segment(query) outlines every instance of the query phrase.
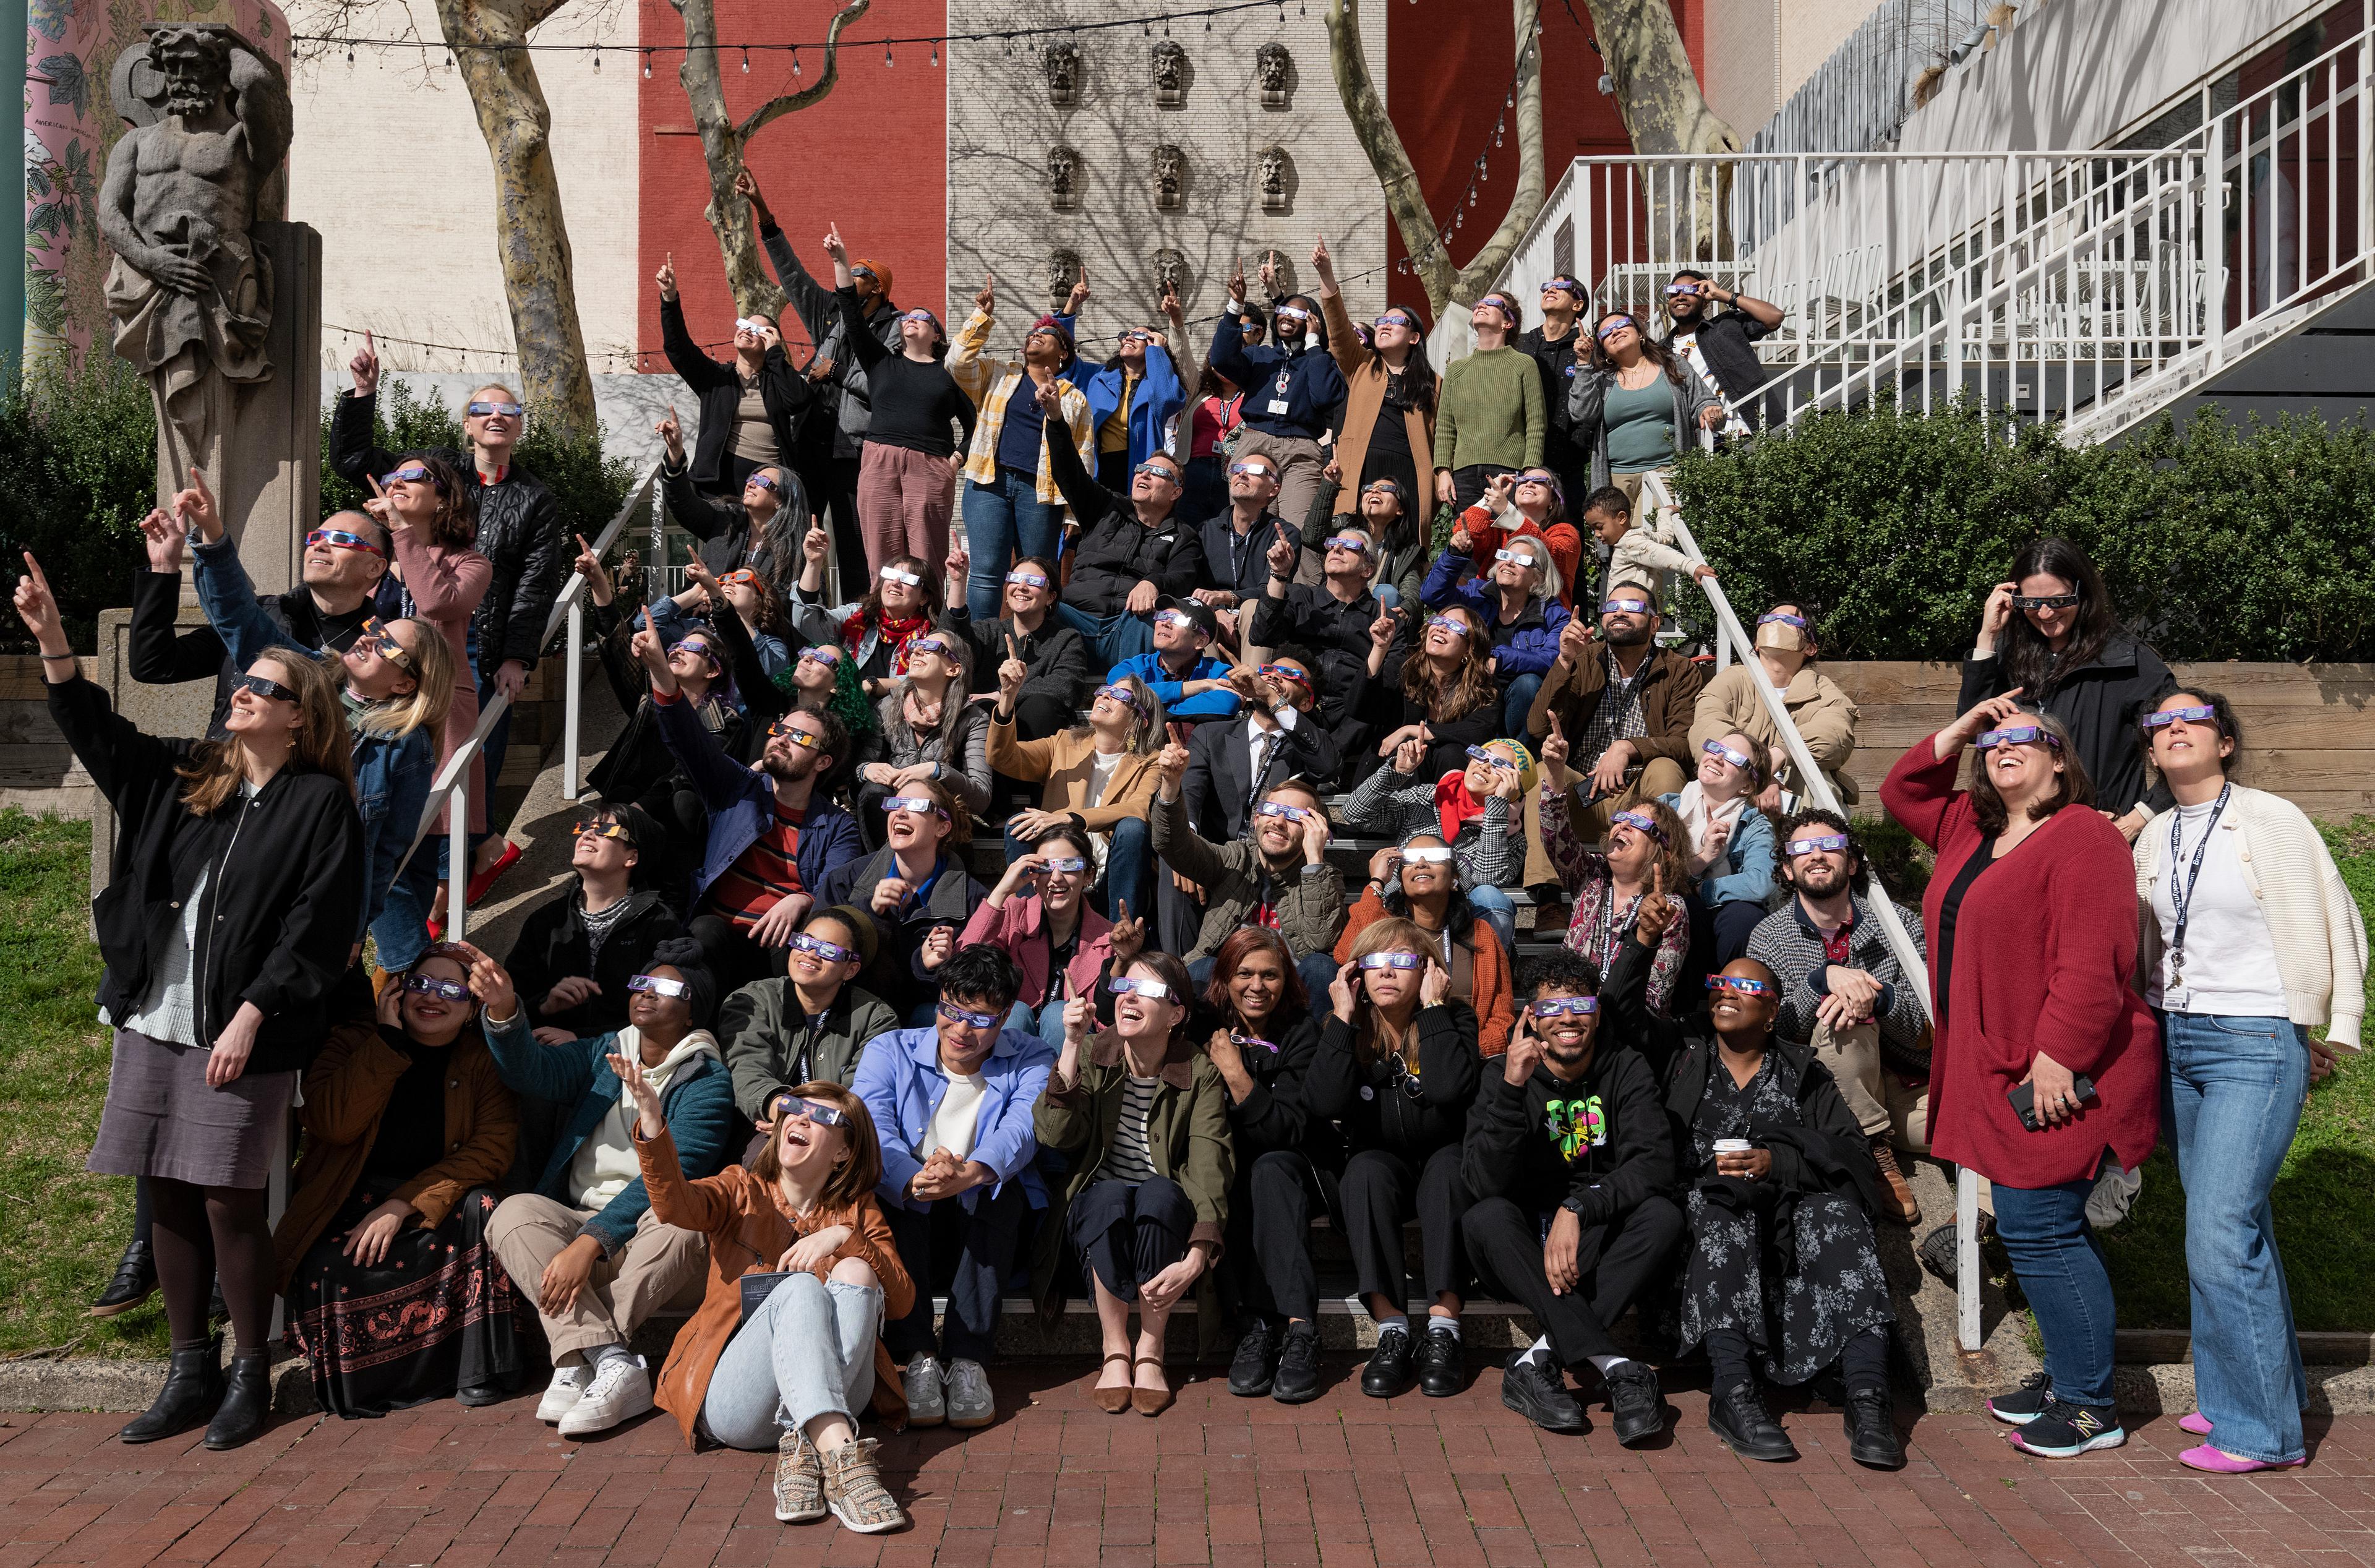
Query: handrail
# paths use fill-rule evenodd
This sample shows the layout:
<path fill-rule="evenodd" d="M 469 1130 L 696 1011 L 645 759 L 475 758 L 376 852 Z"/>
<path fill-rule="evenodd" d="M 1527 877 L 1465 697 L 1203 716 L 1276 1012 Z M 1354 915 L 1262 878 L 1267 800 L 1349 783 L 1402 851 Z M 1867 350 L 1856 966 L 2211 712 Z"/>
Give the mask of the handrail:
<path fill-rule="evenodd" d="M 1981 1327 L 1977 1228 L 1977 1176 L 1967 1168 L 1960 1170 L 1957 1182 L 1957 1337 L 1964 1350 L 1980 1349 Z M 1752 682 L 1797 769 L 1802 790 L 1818 807 L 1845 818 L 1847 814 L 1826 775 L 1815 763 L 1778 690 L 1758 672 Z M 1925 957 L 1905 927 L 1885 886 L 1878 896 L 1868 906 L 1927 1016 L 1934 1022 Z M 1753 645 L 1717 578 L 1700 579 L 1698 585 L 1716 611 L 1721 637 L 1752 671 L 1759 671 Z M 1673 524 L 1681 551 L 1695 565 L 1707 564 L 1661 475 L 1654 471 L 1644 477 L 1644 501 L 1664 512 Z"/>
<path fill-rule="evenodd" d="M 440 768 L 408 850 L 396 873 L 399 878 L 431 830 L 437 813 L 459 787 L 466 797 L 469 768 L 482 753 L 487 736 L 513 703 L 510 695 L 499 691 L 481 710 L 472 733 Z M 575 798 L 573 776 L 581 678 L 578 651 L 585 579 L 572 571 L 557 596 L 538 645 L 540 650 L 567 626 L 570 654 L 565 668 L 564 725 L 572 770 L 570 799 Z M 467 864 L 467 809 L 451 813 L 445 935 L 455 940 L 464 934 L 468 878 L 454 871 Z M 623 504 L 593 542 L 595 555 L 604 555 L 654 489 L 660 463 L 655 458 L 631 488 Z M 490 793 L 497 781 L 489 778 L 485 786 Z"/>

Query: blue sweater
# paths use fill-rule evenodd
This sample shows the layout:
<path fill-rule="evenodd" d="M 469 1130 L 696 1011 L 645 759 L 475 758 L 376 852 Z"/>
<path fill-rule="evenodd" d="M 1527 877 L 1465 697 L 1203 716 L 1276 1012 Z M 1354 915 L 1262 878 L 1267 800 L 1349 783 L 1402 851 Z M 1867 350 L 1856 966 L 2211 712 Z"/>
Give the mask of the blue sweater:
<path fill-rule="evenodd" d="M 1421 599 L 1427 609 L 1440 609 L 1458 603 L 1474 612 L 1485 624 L 1492 638 L 1496 677 L 1505 683 L 1518 675 L 1545 675 L 1556 660 L 1560 635 L 1571 617 L 1565 606 L 1536 596 L 1518 621 L 1505 625 L 1496 619 L 1501 599 L 1497 589 L 1483 576 L 1459 581 L 1469 566 L 1469 558 L 1447 551 L 1433 563 L 1422 585 Z"/>
<path fill-rule="evenodd" d="M 1219 318 L 1209 364 L 1244 390 L 1243 422 L 1248 428 L 1284 438 L 1317 440 L 1331 426 L 1348 390 L 1334 359 L 1324 348 L 1287 350 L 1264 344 L 1248 349 L 1242 343 L 1240 315 L 1225 310 Z"/>

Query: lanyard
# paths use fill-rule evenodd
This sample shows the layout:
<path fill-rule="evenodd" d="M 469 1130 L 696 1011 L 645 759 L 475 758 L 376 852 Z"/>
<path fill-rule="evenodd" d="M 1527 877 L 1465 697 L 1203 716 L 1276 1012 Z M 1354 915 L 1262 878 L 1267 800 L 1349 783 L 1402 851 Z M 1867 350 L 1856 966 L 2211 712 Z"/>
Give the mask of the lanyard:
<path fill-rule="evenodd" d="M 2222 786 L 2221 793 L 2211 812 L 2203 835 L 2193 854 L 2187 875 L 2180 883 L 2174 871 L 2175 861 L 2181 850 L 2182 814 L 2173 812 L 2170 846 L 2171 889 L 2174 930 L 2170 945 L 2171 981 L 2180 980 L 2192 895 L 2208 846 L 2231 792 L 2231 783 Z"/>

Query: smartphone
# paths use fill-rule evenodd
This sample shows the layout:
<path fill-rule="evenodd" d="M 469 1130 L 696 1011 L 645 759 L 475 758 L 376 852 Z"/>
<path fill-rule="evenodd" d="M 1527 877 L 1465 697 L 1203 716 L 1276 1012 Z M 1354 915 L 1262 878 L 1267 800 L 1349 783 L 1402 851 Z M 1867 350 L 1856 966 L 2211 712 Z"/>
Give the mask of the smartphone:
<path fill-rule="evenodd" d="M 2032 1083 L 2025 1082 L 2015 1086 L 2007 1092 L 2007 1098 L 2026 1130 L 2034 1132 L 2046 1130 L 2046 1125 L 2036 1115 L 2034 1088 Z M 2097 1091 L 2090 1078 L 2083 1074 L 2074 1077 L 2074 1090 L 2082 1105 L 2097 1100 Z"/>

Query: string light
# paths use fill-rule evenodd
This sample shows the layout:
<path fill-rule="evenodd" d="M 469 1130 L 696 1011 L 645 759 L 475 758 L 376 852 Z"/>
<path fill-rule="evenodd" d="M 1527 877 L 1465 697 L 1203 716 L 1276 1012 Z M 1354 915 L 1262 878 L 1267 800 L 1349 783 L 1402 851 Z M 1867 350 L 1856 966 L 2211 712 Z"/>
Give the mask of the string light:
<path fill-rule="evenodd" d="M 644 53 L 642 74 L 644 78 L 649 79 L 652 75 L 651 51 L 647 49 Z"/>
<path fill-rule="evenodd" d="M 931 49 L 930 65 L 936 68 L 940 65 L 939 46 L 936 41 Z"/>
<path fill-rule="evenodd" d="M 748 47 L 746 46 L 741 50 L 740 60 L 740 70 L 742 74 L 749 74 L 750 68 Z"/>
<path fill-rule="evenodd" d="M 884 64 L 887 68 L 895 66 L 895 61 L 891 43 L 886 40 L 884 51 Z"/>
<path fill-rule="evenodd" d="M 792 73 L 795 78 L 800 77 L 802 71 L 801 64 L 798 48 L 796 46 L 792 53 Z"/>

